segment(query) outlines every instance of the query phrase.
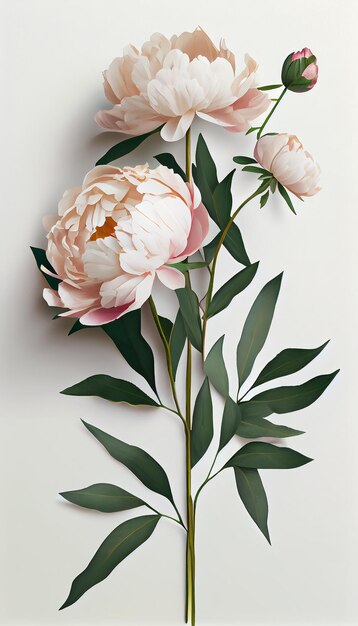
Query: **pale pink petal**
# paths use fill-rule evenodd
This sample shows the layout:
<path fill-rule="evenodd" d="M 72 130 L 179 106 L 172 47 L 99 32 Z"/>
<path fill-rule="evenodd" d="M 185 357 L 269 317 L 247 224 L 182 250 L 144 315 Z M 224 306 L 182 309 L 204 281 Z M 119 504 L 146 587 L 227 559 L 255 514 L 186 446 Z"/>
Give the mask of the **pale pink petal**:
<path fill-rule="evenodd" d="M 183 273 L 178 270 L 174 268 L 166 267 L 162 267 L 157 270 L 156 274 L 160 281 L 167 287 L 173 290 L 184 287 L 185 285 L 185 278 Z"/>
<path fill-rule="evenodd" d="M 84 325 L 89 326 L 93 326 L 102 325 L 113 321 L 121 316 L 128 311 L 129 307 L 133 304 L 134 300 L 132 302 L 116 307 L 106 309 L 104 308 L 100 308 L 94 309 L 86 313 L 80 317 L 80 322 Z"/>
<path fill-rule="evenodd" d="M 164 140 L 170 142 L 176 141 L 184 137 L 192 122 L 194 117 L 195 113 L 194 111 L 190 111 L 181 117 L 175 118 L 171 118 L 164 126 L 161 131 L 161 135 Z"/>
<path fill-rule="evenodd" d="M 43 297 L 46 302 L 49 306 L 59 307 L 63 307 L 63 304 L 60 297 L 59 298 L 58 292 L 54 290 L 49 288 L 45 288 L 43 291 Z"/>

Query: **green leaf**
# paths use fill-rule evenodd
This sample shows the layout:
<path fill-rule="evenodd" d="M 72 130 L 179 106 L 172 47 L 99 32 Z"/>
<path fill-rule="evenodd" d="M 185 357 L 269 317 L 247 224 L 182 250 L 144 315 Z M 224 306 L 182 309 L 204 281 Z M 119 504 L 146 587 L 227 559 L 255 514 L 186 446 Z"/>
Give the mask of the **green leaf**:
<path fill-rule="evenodd" d="M 102 329 L 114 343 L 128 364 L 146 380 L 154 392 L 157 394 L 154 370 L 154 359 L 152 349 L 144 338 L 141 333 L 141 310 L 139 309 L 129 313 L 110 323 L 103 325 Z"/>
<path fill-rule="evenodd" d="M 98 483 L 82 489 L 64 492 L 58 494 L 68 501 L 79 506 L 103 512 L 117 512 L 147 505 L 144 501 L 121 488 L 111 484 L 103 483 Z"/>
<path fill-rule="evenodd" d="M 113 402 L 126 403 L 135 406 L 141 405 L 154 406 L 161 406 L 132 383 L 124 380 L 114 378 L 108 375 L 102 374 L 91 376 L 84 380 L 60 392 L 65 395 L 80 396 L 96 396 Z"/>
<path fill-rule="evenodd" d="M 250 374 L 256 358 L 265 343 L 271 324 L 282 280 L 282 273 L 281 273 L 265 285 L 257 297 L 252 306 L 245 322 L 237 350 L 237 365 L 240 387 Z"/>
<path fill-rule="evenodd" d="M 188 338 L 194 347 L 200 352 L 202 351 L 202 334 L 199 310 L 199 302 L 196 294 L 191 288 L 187 287 L 175 290 L 177 295 L 186 333 Z"/>
<path fill-rule="evenodd" d="M 260 87 L 258 87 L 259 90 L 264 91 L 277 89 L 283 87 L 282 83 L 280 84 L 276 84 L 268 85 Z"/>
<path fill-rule="evenodd" d="M 304 434 L 304 431 L 301 431 L 287 427 L 283 425 L 278 425 L 260 417 L 245 417 L 243 415 L 238 424 L 236 432 L 240 437 L 252 439 L 263 437 L 285 438 Z M 239 409 L 243 405 L 238 405 Z"/>
<path fill-rule="evenodd" d="M 154 157 L 160 164 L 165 166 L 173 170 L 176 174 L 180 175 L 182 179 L 186 182 L 187 178 L 185 173 L 179 165 L 173 155 L 169 153 L 162 153 L 155 156 Z"/>
<path fill-rule="evenodd" d="M 68 598 L 60 608 L 60 610 L 65 608 L 73 604 L 89 589 L 103 580 L 111 573 L 113 569 L 150 537 L 154 530 L 160 518 L 160 515 L 148 515 L 128 520 L 121 524 L 111 532 L 101 545 L 84 571 L 75 578 L 72 584 Z"/>
<path fill-rule="evenodd" d="M 221 232 L 220 232 L 203 248 L 204 254 L 204 258 L 209 265 L 212 261 L 214 257 L 219 241 L 221 237 Z"/>
<path fill-rule="evenodd" d="M 208 309 L 208 313 L 207 317 L 209 318 L 215 315 L 227 307 L 235 296 L 244 290 L 251 282 L 255 276 L 259 264 L 257 261 L 256 263 L 249 265 L 226 282 L 214 295 Z"/>
<path fill-rule="evenodd" d="M 292 374 L 300 370 L 311 362 L 315 358 L 318 356 L 328 343 L 327 341 L 316 349 L 301 349 L 297 348 L 285 349 L 275 356 L 263 369 L 252 386 L 252 388 L 280 377 Z"/>
<path fill-rule="evenodd" d="M 43 266 L 56 275 L 56 272 L 47 259 L 46 253 L 44 249 L 42 249 L 30 246 L 30 248 L 33 254 L 38 268 L 44 277 L 51 288 L 57 290 L 58 285 L 61 281 L 54 277 L 47 274 L 41 270 L 41 266 Z"/>
<path fill-rule="evenodd" d="M 236 467 L 235 466 L 234 470 L 237 489 L 240 497 L 247 511 L 267 540 L 271 544 L 267 522 L 268 518 L 268 504 L 266 494 L 259 474 L 257 469 Z"/>
<path fill-rule="evenodd" d="M 220 228 L 223 229 L 229 220 L 232 207 L 232 198 L 231 189 L 232 179 L 235 172 L 235 168 L 217 185 L 213 193 L 213 201 L 214 213 L 213 218 Z"/>
<path fill-rule="evenodd" d="M 263 195 L 261 196 L 260 201 L 260 208 L 263 208 L 267 202 L 269 197 L 269 191 L 268 191 Z"/>
<path fill-rule="evenodd" d="M 112 457 L 124 465 L 149 489 L 167 498 L 170 502 L 174 504 L 172 493 L 166 472 L 156 460 L 145 451 L 138 447 L 128 444 L 89 424 L 82 420 L 83 423 L 89 431 L 105 448 Z"/>
<path fill-rule="evenodd" d="M 157 133 L 161 131 L 162 126 L 161 126 L 147 133 L 129 138 L 118 143 L 107 151 L 96 163 L 96 165 L 100 165 L 107 164 L 120 158 L 128 154 L 134 150 L 146 139 L 152 135 Z"/>
<path fill-rule="evenodd" d="M 260 130 L 261 127 L 251 127 L 250 129 L 246 131 L 245 135 L 248 135 L 258 130 Z"/>
<path fill-rule="evenodd" d="M 219 392 L 223 397 L 227 398 L 229 395 L 229 382 L 227 372 L 222 353 L 224 337 L 224 335 L 216 341 L 205 360 L 204 365 L 204 371 L 212 384 Z"/>
<path fill-rule="evenodd" d="M 195 158 L 197 171 L 199 175 L 200 179 L 204 178 L 207 184 L 209 189 L 213 192 L 218 184 L 217 172 L 215 163 L 211 156 L 206 143 L 202 135 L 203 134 L 199 134 L 197 142 L 196 151 L 196 156 Z"/>
<path fill-rule="evenodd" d="M 158 315 L 161 327 L 164 333 L 166 341 L 169 345 L 171 333 L 173 328 L 173 323 L 169 319 L 162 316 Z"/>
<path fill-rule="evenodd" d="M 173 327 L 170 339 L 170 349 L 172 364 L 174 378 L 175 378 L 177 369 L 181 355 L 185 345 L 186 339 L 186 334 L 182 315 L 179 309 Z"/>
<path fill-rule="evenodd" d="M 251 406 L 256 406 L 260 407 L 264 410 L 270 411 L 270 413 L 266 412 L 266 415 L 273 413 L 281 414 L 296 411 L 307 407 L 317 400 L 336 376 L 339 370 L 337 370 L 332 373 L 315 377 L 300 385 L 294 386 L 284 386 L 271 389 L 262 392 L 250 399 Z"/>
<path fill-rule="evenodd" d="M 293 213 L 296 215 L 296 212 L 293 205 L 289 195 L 286 190 L 285 187 L 278 182 L 277 183 L 279 192 L 284 199 L 287 204 Z"/>
<path fill-rule="evenodd" d="M 267 176 L 272 176 L 272 174 L 267 170 L 259 167 L 253 166 L 248 165 L 248 166 L 243 167 L 242 170 L 243 171 L 254 173 L 256 173 Z"/>
<path fill-rule="evenodd" d="M 277 182 L 275 178 L 272 178 L 270 182 L 270 189 L 272 193 L 275 193 L 277 185 Z"/>
<path fill-rule="evenodd" d="M 258 403 L 250 401 L 241 401 L 238 403 L 240 407 L 240 411 L 243 418 L 249 418 L 247 419 L 256 418 L 263 418 L 269 416 L 274 412 L 268 407 L 268 405 L 264 403 Z"/>
<path fill-rule="evenodd" d="M 258 162 L 253 158 L 244 156 L 235 156 L 234 158 L 233 156 L 233 161 L 237 163 L 237 164 L 244 165 L 256 163 Z"/>
<path fill-rule="evenodd" d="M 261 469 L 290 469 L 299 467 L 308 463 L 313 460 L 290 448 L 280 447 L 264 442 L 252 442 L 245 445 L 226 463 L 225 468 L 232 467 L 241 467 Z"/>
<path fill-rule="evenodd" d="M 242 237 L 241 233 L 238 227 L 235 223 L 232 223 L 230 227 L 224 240 L 223 244 L 228 251 L 234 259 L 243 265 L 247 266 L 250 265 L 250 260 L 247 254 Z"/>
<path fill-rule="evenodd" d="M 174 268 L 183 273 L 196 269 L 200 269 L 208 266 L 207 262 L 199 261 L 197 262 L 181 262 L 168 264 L 167 268 L 168 267 Z"/>
<path fill-rule="evenodd" d="M 241 417 L 239 406 L 229 397 L 228 397 L 225 403 L 222 420 L 220 438 L 218 452 L 224 447 L 225 447 L 235 434 Z"/>
<path fill-rule="evenodd" d="M 201 193 L 203 202 L 211 218 L 219 227 L 222 232 L 229 221 L 232 206 L 231 185 L 234 170 L 227 175 L 224 180 L 219 183 L 217 177 L 217 173 L 215 164 L 209 152 L 206 144 L 201 134 L 198 140 L 196 154 L 196 166 L 193 166 L 193 178 Z M 249 265 L 250 261 L 246 252 L 240 231 L 236 224 L 232 224 L 224 241 L 224 246 L 236 260 L 244 265 Z"/>
<path fill-rule="evenodd" d="M 197 462 L 202 458 L 209 446 L 213 437 L 213 409 L 209 382 L 207 378 L 205 378 L 204 382 L 198 393 L 194 407 L 193 414 L 193 418 L 191 436 L 191 466 L 194 467 Z"/>

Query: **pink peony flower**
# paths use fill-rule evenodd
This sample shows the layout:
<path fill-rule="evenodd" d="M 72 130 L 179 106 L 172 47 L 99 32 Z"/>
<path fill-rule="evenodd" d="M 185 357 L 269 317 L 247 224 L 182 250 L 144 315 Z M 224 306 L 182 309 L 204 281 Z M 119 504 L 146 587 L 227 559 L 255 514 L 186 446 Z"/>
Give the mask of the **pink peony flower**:
<path fill-rule="evenodd" d="M 142 166 L 120 168 L 108 165 L 96 167 L 87 174 L 82 186 L 66 191 L 59 205 L 59 217 L 47 218 L 48 236 L 47 257 L 61 281 L 57 291 L 44 289 L 44 298 L 50 306 L 58 306 L 68 309 L 62 316 L 78 318 L 84 325 L 99 325 L 109 322 L 134 309 L 140 308 L 150 295 L 155 277 L 168 287 L 174 289 L 184 286 L 184 275 L 169 264 L 181 261 L 198 250 L 208 231 L 208 214 L 200 199 L 200 194 L 194 186 L 185 183 L 180 176 L 162 165 L 151 171 L 146 165 Z"/>
<path fill-rule="evenodd" d="M 155 129 L 162 125 L 161 136 L 165 141 L 176 141 L 183 137 L 193 121 L 195 114 L 207 121 L 218 124 L 233 132 L 246 131 L 250 126 L 250 122 L 264 112 L 270 104 L 269 98 L 256 88 L 256 63 L 249 55 L 245 56 L 245 67 L 239 74 L 235 75 L 235 58 L 222 40 L 218 49 L 203 30 L 197 28 L 193 33 L 186 32 L 168 39 L 157 32 L 143 45 L 140 53 L 134 46 L 129 46 L 122 57 L 116 58 L 104 73 L 104 85 L 105 95 L 114 105 L 112 109 L 98 112 L 96 116 L 97 123 L 104 128 L 132 135 L 139 135 Z"/>
<path fill-rule="evenodd" d="M 305 92 L 313 88 L 317 82 L 318 78 L 318 66 L 315 57 L 310 49 L 306 47 L 300 51 L 289 54 L 283 65 L 282 72 L 282 81 L 285 87 L 290 90 L 296 92 Z"/>
<path fill-rule="evenodd" d="M 304 150 L 302 144 L 295 135 L 290 135 L 283 133 L 274 135 L 266 135 L 262 137 L 257 141 L 254 152 L 255 159 L 266 169 L 272 173 L 276 180 L 299 198 L 311 196 L 317 193 L 320 189 L 319 184 L 320 168 L 310 153 Z"/>

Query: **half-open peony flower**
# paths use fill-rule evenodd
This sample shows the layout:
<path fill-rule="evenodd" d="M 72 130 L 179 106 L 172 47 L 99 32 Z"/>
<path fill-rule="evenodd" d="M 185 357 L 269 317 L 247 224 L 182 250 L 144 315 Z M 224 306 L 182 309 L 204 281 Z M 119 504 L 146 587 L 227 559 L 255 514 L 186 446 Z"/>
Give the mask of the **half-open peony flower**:
<path fill-rule="evenodd" d="M 195 115 L 235 132 L 245 131 L 250 127 L 250 123 L 268 108 L 270 100 L 264 93 L 256 88 L 256 63 L 249 55 L 245 56 L 245 68 L 236 76 L 234 54 L 227 49 L 223 40 L 218 49 L 203 30 L 197 28 L 193 33 L 186 32 L 168 39 L 157 32 L 142 47 L 140 53 L 133 45 L 124 50 L 124 56 L 115 59 L 104 73 L 104 88 L 106 97 L 115 105 L 112 109 L 98 112 L 96 116 L 97 123 L 104 128 L 132 135 L 139 135 L 153 130 L 163 125 L 160 136 L 167 141 L 175 141 L 182 138 L 190 126 Z"/>
<path fill-rule="evenodd" d="M 263 136 L 257 141 L 254 152 L 255 159 L 267 170 L 272 173 L 275 179 L 300 199 L 316 194 L 321 188 L 319 187 L 320 167 L 309 152 L 305 151 L 301 143 L 295 135 L 290 135 L 283 133 L 280 134 Z"/>
<path fill-rule="evenodd" d="M 174 289 L 184 286 L 184 275 L 169 265 L 183 260 L 198 250 L 208 231 L 208 214 L 200 199 L 200 195 L 194 186 L 185 183 L 182 178 L 167 167 L 160 166 L 150 171 L 147 165 L 121 169 L 113 166 L 97 166 L 86 175 L 82 187 L 67 191 L 59 204 L 59 217 L 47 218 L 48 236 L 47 257 L 61 281 L 57 291 L 44 289 L 44 298 L 50 306 L 58 306 L 68 309 L 62 316 L 78 318 L 84 325 L 100 325 L 111 321 L 134 309 L 139 309 L 150 296 L 155 276 L 167 287 Z"/>

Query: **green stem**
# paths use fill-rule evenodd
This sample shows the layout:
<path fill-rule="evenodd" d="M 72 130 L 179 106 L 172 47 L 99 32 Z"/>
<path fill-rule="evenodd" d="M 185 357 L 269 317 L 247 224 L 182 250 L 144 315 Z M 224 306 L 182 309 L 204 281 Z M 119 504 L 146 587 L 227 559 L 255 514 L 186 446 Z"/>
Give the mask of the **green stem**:
<path fill-rule="evenodd" d="M 186 623 L 190 621 L 191 626 L 195 626 L 195 540 L 194 536 L 195 532 L 195 525 L 194 510 L 191 489 L 191 390 L 192 368 L 192 353 L 190 341 L 188 339 L 187 344 L 186 388 L 186 409 L 185 413 L 186 453 L 186 491 L 187 513 L 187 533 L 186 556 L 186 611 L 185 615 Z M 186 174 L 187 181 L 190 182 L 191 174 L 191 134 L 190 127 L 185 136 Z M 190 286 L 190 278 L 188 272 L 186 278 L 187 285 Z"/>
<path fill-rule="evenodd" d="M 168 373 L 172 392 L 173 399 L 176 407 L 176 412 L 164 405 L 160 405 L 164 408 L 177 414 L 185 425 L 185 420 L 182 414 L 178 400 L 174 376 L 173 371 L 171 355 L 170 351 L 170 347 L 166 339 L 165 334 L 161 325 L 160 321 L 154 301 L 151 295 L 149 298 L 149 303 L 153 317 L 155 323 L 164 346 L 166 357 Z"/>
<path fill-rule="evenodd" d="M 287 90 L 286 86 L 281 93 L 275 104 L 261 126 L 257 134 L 257 139 L 259 139 L 261 135 L 263 130 L 272 116 L 277 107 L 285 94 Z"/>
<path fill-rule="evenodd" d="M 213 260 L 211 273 L 208 290 L 206 297 L 206 301 L 205 310 L 203 317 L 203 348 L 202 355 L 203 361 L 205 358 L 205 345 L 207 322 L 207 318 L 209 306 L 211 302 L 218 256 L 226 236 L 229 230 L 240 210 L 254 198 L 262 193 L 261 185 L 257 190 L 241 203 L 239 207 L 235 210 L 222 233 L 217 246 Z"/>

